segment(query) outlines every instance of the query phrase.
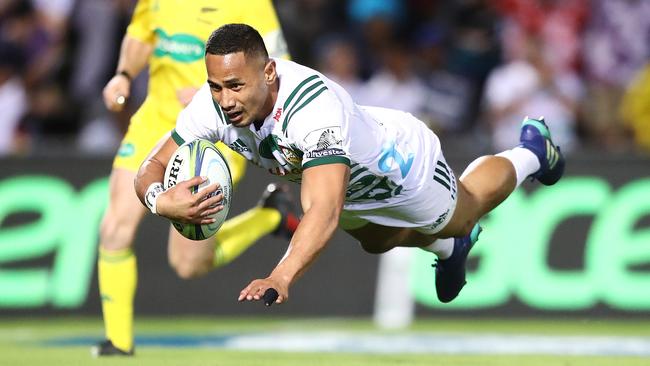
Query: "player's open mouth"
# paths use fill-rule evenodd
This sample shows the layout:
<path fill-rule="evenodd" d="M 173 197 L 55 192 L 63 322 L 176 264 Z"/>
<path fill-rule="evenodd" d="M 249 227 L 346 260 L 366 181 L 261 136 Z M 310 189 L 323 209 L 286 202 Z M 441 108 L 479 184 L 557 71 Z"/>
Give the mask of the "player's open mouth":
<path fill-rule="evenodd" d="M 239 122 L 242 118 L 243 112 L 234 112 L 232 113 L 227 113 L 228 119 L 232 122 Z"/>

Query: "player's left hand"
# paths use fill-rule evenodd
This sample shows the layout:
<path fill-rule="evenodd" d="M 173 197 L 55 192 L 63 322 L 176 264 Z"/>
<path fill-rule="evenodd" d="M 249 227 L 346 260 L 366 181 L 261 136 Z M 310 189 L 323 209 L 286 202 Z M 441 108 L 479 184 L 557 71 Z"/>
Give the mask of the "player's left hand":
<path fill-rule="evenodd" d="M 277 291 L 279 296 L 274 303 L 280 304 L 288 299 L 288 285 L 278 280 L 268 276 L 266 279 L 257 279 L 253 281 L 239 293 L 238 301 L 254 301 L 261 300 L 267 289 L 273 288 Z"/>

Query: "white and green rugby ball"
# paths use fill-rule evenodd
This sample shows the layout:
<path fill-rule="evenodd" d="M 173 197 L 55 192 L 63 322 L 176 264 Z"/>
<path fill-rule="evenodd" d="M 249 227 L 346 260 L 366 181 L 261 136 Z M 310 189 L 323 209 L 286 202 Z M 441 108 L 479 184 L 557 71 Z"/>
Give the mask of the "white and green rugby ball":
<path fill-rule="evenodd" d="M 185 237 L 192 240 L 202 240 L 210 237 L 216 233 L 226 219 L 230 208 L 232 188 L 232 180 L 229 167 L 225 159 L 214 144 L 206 140 L 199 139 L 187 142 L 180 146 L 171 157 L 166 169 L 164 177 L 164 186 L 166 190 L 183 181 L 188 180 L 196 176 L 204 176 L 209 179 L 198 187 L 192 187 L 192 193 L 196 193 L 215 183 L 219 183 L 220 187 L 214 194 L 223 193 L 222 210 L 211 216 L 215 219 L 214 223 L 201 225 L 180 223 L 172 221 L 172 225 Z"/>

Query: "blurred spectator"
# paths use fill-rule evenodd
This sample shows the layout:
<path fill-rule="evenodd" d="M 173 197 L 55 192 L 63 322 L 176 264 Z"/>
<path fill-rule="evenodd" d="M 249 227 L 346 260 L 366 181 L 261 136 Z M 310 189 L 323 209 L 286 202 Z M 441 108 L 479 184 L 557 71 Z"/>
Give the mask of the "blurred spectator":
<path fill-rule="evenodd" d="M 339 84 L 352 96 L 353 100 L 357 101 L 361 95 L 363 83 L 360 77 L 360 68 L 358 54 L 353 42 L 340 35 L 326 37 L 321 41 L 316 50 L 316 54 L 318 62 L 317 68 L 328 77 Z"/>
<path fill-rule="evenodd" d="M 428 25 L 419 30 L 416 39 L 421 72 L 427 89 L 425 93 L 425 102 L 423 107 L 424 119 L 432 129 L 440 133 L 460 130 L 467 120 L 469 107 L 471 101 L 472 87 L 471 83 L 466 76 L 453 73 L 448 69 L 447 50 L 444 44 L 444 35 L 442 30 L 432 25 Z"/>
<path fill-rule="evenodd" d="M 61 133 L 67 136 L 75 130 L 74 108 L 69 108 L 65 86 L 65 67 L 67 60 L 67 20 L 73 4 L 73 0 L 10 0 L 4 11 L 0 31 L 0 37 L 21 46 L 24 51 L 23 79 L 28 96 L 29 109 L 24 121 L 24 129 L 33 136 L 45 133 Z"/>
<path fill-rule="evenodd" d="M 629 132 L 633 132 L 638 144 L 646 147 L 645 91 L 641 75 L 620 105 L 626 89 L 642 67 L 648 63 L 650 52 L 650 0 L 637 0 L 276 0 L 276 5 L 294 60 L 318 68 L 345 87 L 359 103 L 384 105 L 412 111 L 439 133 L 453 134 L 462 138 L 475 127 L 482 100 L 490 110 L 497 140 L 512 139 L 503 131 L 526 114 L 547 116 L 547 122 L 562 124 L 553 134 L 563 135 L 568 145 L 577 145 L 574 132 L 576 120 L 580 121 L 579 131 L 591 140 L 582 141 L 614 149 L 628 148 Z M 2 117 L 3 125 L 29 140 L 43 137 L 48 146 L 64 146 L 76 137 L 78 149 L 100 152 L 112 150 L 129 118 L 107 115 L 101 103 L 101 87 L 112 73 L 121 35 L 135 0 L 0 0 L 0 42 L 14 45 L 2 51 L 16 53 L 1 59 L 0 103 L 14 100 Z M 146 80 L 136 80 L 134 93 L 127 108 L 136 106 L 142 99 Z M 536 39 L 536 52 L 543 61 L 531 59 L 529 38 L 532 34 Z M 581 100 L 582 88 L 577 73 L 583 75 L 588 97 Z M 579 101 L 584 113 L 576 118 L 576 105 Z M 493 72 L 503 56 L 506 63 Z M 101 143 L 88 136 L 103 135 Z M 16 70 L 16 59 L 20 59 L 20 74 Z"/>
<path fill-rule="evenodd" d="M 545 59 L 541 42 L 537 37 L 529 37 L 527 44 L 527 53 L 524 59 L 511 61 L 495 69 L 488 78 L 485 96 L 486 107 L 493 134 L 493 146 L 495 150 L 504 150 L 512 146 L 512 141 L 518 141 L 521 122 L 526 115 L 536 118 L 540 116 L 546 117 L 546 121 L 553 133 L 553 139 L 556 144 L 562 147 L 563 151 L 569 151 L 577 145 L 575 130 L 577 109 L 583 93 L 581 82 L 576 73 L 568 70 L 561 71 L 552 67 L 549 61 Z"/>
<path fill-rule="evenodd" d="M 637 75 L 624 95 L 621 107 L 621 113 L 624 123 L 631 128 L 637 146 L 645 151 L 650 153 L 650 64 L 647 64 L 645 68 Z"/>
<path fill-rule="evenodd" d="M 650 1 L 642 0 L 591 0 L 592 14 L 585 35 L 583 47 L 589 93 L 586 106 L 586 126 L 598 142 L 612 148 L 624 148 L 627 144 L 618 111 L 622 96 L 626 87 L 646 63 L 650 54 Z"/>
<path fill-rule="evenodd" d="M 103 153 L 112 154 L 117 149 L 128 124 L 127 118 L 120 124 L 116 123 L 113 116 L 104 105 L 102 95 L 103 87 L 113 74 L 121 38 L 131 13 L 134 2 L 130 0 L 83 0 L 78 3 L 72 18 L 72 26 L 77 39 L 70 83 L 70 93 L 80 111 L 81 127 L 77 141 L 81 150 L 87 153 Z M 133 101 L 140 102 L 145 98 L 136 96 L 129 99 L 130 105 L 134 105 Z M 130 116 L 136 111 L 134 106 L 125 112 Z M 104 136 L 99 141 L 95 136 Z M 147 89 L 145 85 L 140 89 Z"/>
<path fill-rule="evenodd" d="M 0 129 L 2 132 L 0 135 L 0 155 L 4 155 L 16 152 L 20 147 L 15 144 L 20 121 L 27 109 L 27 98 L 25 89 L 20 74 L 21 69 L 24 63 L 23 51 L 18 45 L 5 41 L 0 40 L 0 112 Z"/>
<path fill-rule="evenodd" d="M 290 0 L 286 1 L 274 1 L 276 10 L 287 42 L 289 46 L 289 52 L 295 61 L 311 66 L 315 66 L 319 61 L 313 59 L 310 53 L 313 49 L 314 40 L 325 34 L 329 34 L 344 30 L 346 22 L 344 8 L 346 0 Z"/>
<path fill-rule="evenodd" d="M 354 36 L 358 46 L 360 55 L 362 74 L 366 76 L 373 74 L 385 63 L 385 47 L 397 38 L 404 38 L 400 28 L 403 23 L 406 14 L 404 2 L 397 0 L 374 1 L 374 0 L 348 0 L 347 12 L 350 23 L 350 32 Z"/>
<path fill-rule="evenodd" d="M 580 61 L 580 43 L 586 17 L 588 13 L 588 0 L 491 0 L 503 16 L 501 33 L 505 56 L 509 60 L 524 58 L 527 51 L 527 39 L 529 34 L 535 34 L 540 40 L 542 51 L 546 58 L 548 65 L 559 72 L 576 71 Z"/>
<path fill-rule="evenodd" d="M 400 41 L 384 46 L 380 56 L 381 65 L 379 69 L 364 85 L 357 99 L 357 103 L 364 105 L 378 106 L 397 109 L 411 113 L 418 116 L 422 116 L 426 99 L 427 91 L 424 83 L 415 75 L 411 52 Z"/>
<path fill-rule="evenodd" d="M 414 37 L 417 41 L 421 59 L 425 66 L 424 74 L 429 88 L 426 110 L 433 128 L 441 132 L 465 132 L 476 122 L 483 87 L 488 74 L 498 64 L 500 52 L 495 32 L 496 16 L 484 0 L 466 0 L 452 3 L 443 9 L 446 20 L 437 20 L 420 28 Z"/>

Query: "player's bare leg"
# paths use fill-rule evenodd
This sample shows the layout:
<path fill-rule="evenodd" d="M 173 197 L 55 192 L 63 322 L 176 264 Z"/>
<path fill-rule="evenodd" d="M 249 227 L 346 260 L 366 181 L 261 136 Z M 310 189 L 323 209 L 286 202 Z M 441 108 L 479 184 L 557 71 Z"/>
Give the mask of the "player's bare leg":
<path fill-rule="evenodd" d="M 453 237 L 460 237 L 468 235 L 481 217 L 495 208 L 513 192 L 517 185 L 516 172 L 512 164 L 508 159 L 498 156 L 483 156 L 471 163 L 460 177 L 458 187 L 458 198 L 453 216 L 447 225 L 441 230 L 437 236 L 442 238 Z"/>
<path fill-rule="evenodd" d="M 268 184 L 257 206 L 241 214 L 226 221 L 214 237 L 201 241 L 192 241 L 179 234 L 171 225 L 170 230 L 168 252 L 170 264 L 181 278 L 188 279 L 203 276 L 213 269 L 228 264 L 265 235 L 271 234 L 279 238 L 290 240 L 299 222 L 299 217 L 294 200 L 287 185 L 282 184 Z"/>
<path fill-rule="evenodd" d="M 464 172 L 459 180 L 456 207 L 451 219 L 442 230 L 434 235 L 426 235 L 411 229 L 387 228 L 379 225 L 371 224 L 348 232 L 360 241 L 363 248 L 372 253 L 382 253 L 396 246 L 417 246 L 435 253 L 440 257 L 436 263 L 436 288 L 439 299 L 444 303 L 453 300 L 465 284 L 465 261 L 480 232 L 480 228 L 477 223 L 481 217 L 495 208 L 502 202 L 527 178 L 531 176 L 546 185 L 555 184 L 562 176 L 564 169 L 564 159 L 558 147 L 553 144 L 547 127 L 542 117 L 538 120 L 526 118 L 523 123 L 520 143 L 517 147 L 494 156 L 484 156 L 471 163 Z"/>
<path fill-rule="evenodd" d="M 133 189 L 134 172 L 125 169 L 115 168 L 111 174 L 109 186 L 110 197 L 108 205 L 101 224 L 100 233 L 100 243 L 98 265 L 98 276 L 107 341 L 99 345 L 93 352 L 98 355 L 119 354 L 130 354 L 133 350 L 133 302 L 137 280 L 137 269 L 135 256 L 132 250 L 133 241 L 138 226 L 146 211 L 138 199 Z"/>
<path fill-rule="evenodd" d="M 215 238 L 210 238 L 200 241 L 194 241 L 184 237 L 170 225 L 169 234 L 168 257 L 171 266 L 181 278 L 186 279 L 196 278 L 204 275 L 214 268 L 213 264 L 215 249 Z"/>

